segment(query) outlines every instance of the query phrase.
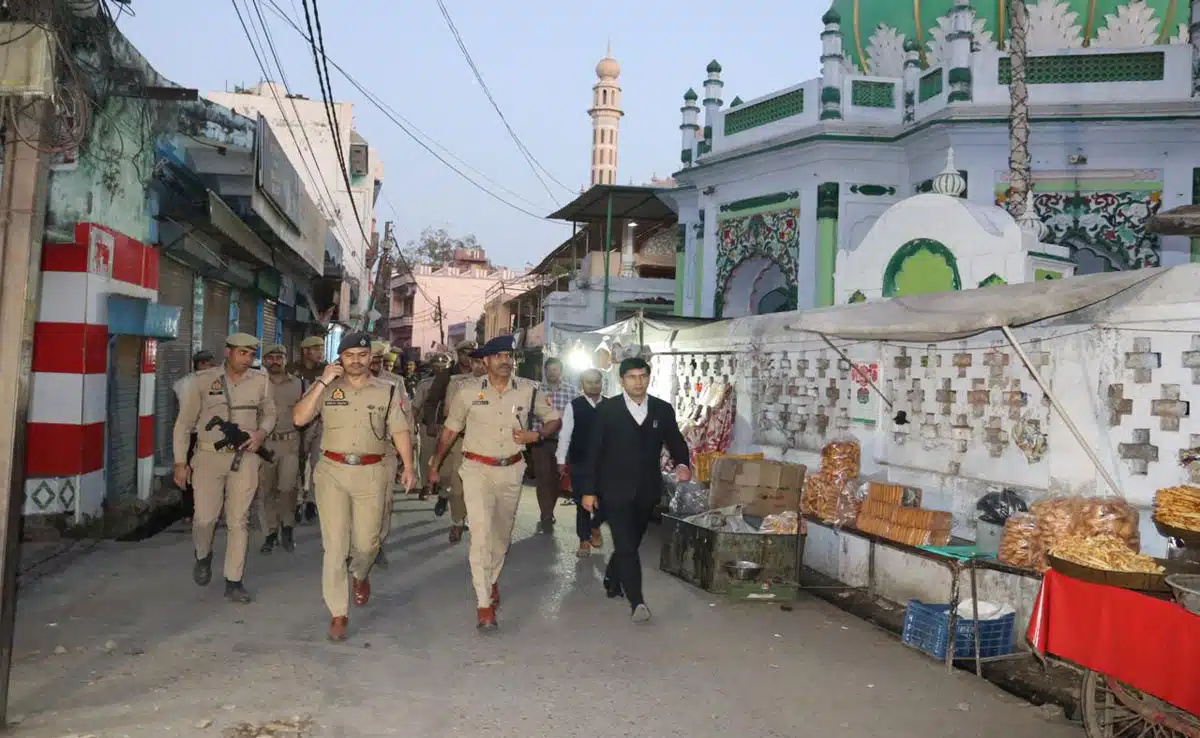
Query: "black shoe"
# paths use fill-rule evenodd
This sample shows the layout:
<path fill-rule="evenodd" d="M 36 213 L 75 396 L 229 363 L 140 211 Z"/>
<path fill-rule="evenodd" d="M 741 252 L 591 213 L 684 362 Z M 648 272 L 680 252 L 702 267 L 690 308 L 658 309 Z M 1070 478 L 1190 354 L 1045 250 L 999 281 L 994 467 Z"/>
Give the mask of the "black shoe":
<path fill-rule="evenodd" d="M 260 549 L 260 554 L 271 554 L 277 544 L 278 538 L 276 533 L 272 532 L 267 535 Z"/>
<path fill-rule="evenodd" d="M 250 603 L 253 599 L 249 592 L 243 588 L 242 582 L 238 581 L 237 582 L 226 580 L 225 587 L 225 598 L 233 602 L 241 604 Z"/>
<path fill-rule="evenodd" d="M 307 524 L 311 524 L 317 521 L 318 517 L 318 509 L 315 503 L 310 502 L 305 504 L 304 513 L 304 522 Z"/>
<path fill-rule="evenodd" d="M 301 525 L 305 523 L 305 505 L 301 504 L 296 507 L 294 518 L 294 523 L 297 525 Z"/>
<path fill-rule="evenodd" d="M 612 599 L 624 597 L 624 594 L 621 587 L 606 577 L 603 581 L 605 591 L 608 598 Z"/>
<path fill-rule="evenodd" d="M 449 503 L 448 498 L 440 497 L 435 504 L 433 511 L 436 516 L 441 517 L 447 512 Z"/>
<path fill-rule="evenodd" d="M 542 533 L 547 534 L 552 533 L 556 522 L 555 518 L 551 517 L 546 518 L 541 518 L 539 525 L 539 529 Z"/>
<path fill-rule="evenodd" d="M 291 527 L 281 527 L 280 539 L 282 548 L 289 553 L 295 551 L 294 533 L 294 529 Z"/>
<path fill-rule="evenodd" d="M 388 569 L 390 564 L 386 555 L 385 551 L 381 548 L 377 554 L 374 565 L 384 570 Z"/>
<path fill-rule="evenodd" d="M 205 586 L 210 583 L 212 576 L 212 571 L 211 567 L 212 561 L 212 553 L 207 556 L 196 560 L 194 564 L 193 573 L 193 580 L 199 586 Z"/>

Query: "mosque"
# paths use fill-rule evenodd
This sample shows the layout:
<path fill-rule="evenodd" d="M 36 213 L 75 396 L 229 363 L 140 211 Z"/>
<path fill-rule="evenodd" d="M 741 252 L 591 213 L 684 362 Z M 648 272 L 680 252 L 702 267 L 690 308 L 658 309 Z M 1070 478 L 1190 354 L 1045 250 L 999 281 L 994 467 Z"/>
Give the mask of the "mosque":
<path fill-rule="evenodd" d="M 1200 201 L 1200 0 L 1026 0 L 1032 194 L 1019 219 L 1009 213 L 1010 99 L 1009 0 L 835 0 L 822 17 L 820 77 L 751 98 L 755 84 L 711 61 L 700 84 L 683 95 L 680 186 L 665 194 L 678 210 L 684 251 L 678 315 L 728 318 L 923 293 L 1200 261 L 1200 239 L 1156 235 L 1146 224 L 1159 211 Z M 734 80 L 741 94 L 726 102 L 726 83 Z"/>

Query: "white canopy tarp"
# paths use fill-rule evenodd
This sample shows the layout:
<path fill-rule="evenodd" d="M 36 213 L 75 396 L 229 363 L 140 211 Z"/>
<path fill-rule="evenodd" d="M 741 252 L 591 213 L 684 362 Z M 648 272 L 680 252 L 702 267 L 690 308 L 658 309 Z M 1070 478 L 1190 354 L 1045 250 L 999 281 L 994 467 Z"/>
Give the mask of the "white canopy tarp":
<path fill-rule="evenodd" d="M 808 332 L 851 340 L 885 340 L 927 343 L 966 338 L 1002 326 L 1017 327 L 1067 314 L 1104 301 L 1135 287 L 1148 288 L 1168 270 L 1161 268 L 1091 275 L 1062 280 L 1049 280 L 898 298 L 803 312 L 787 329 Z"/>

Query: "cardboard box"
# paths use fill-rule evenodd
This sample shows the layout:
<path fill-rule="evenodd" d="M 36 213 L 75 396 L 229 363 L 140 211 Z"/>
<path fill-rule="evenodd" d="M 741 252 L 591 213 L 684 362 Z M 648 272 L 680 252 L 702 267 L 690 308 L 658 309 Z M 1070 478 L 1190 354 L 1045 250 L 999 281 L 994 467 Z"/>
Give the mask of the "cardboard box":
<path fill-rule="evenodd" d="M 710 507 L 714 509 L 740 504 L 747 506 L 745 513 L 763 516 L 789 510 L 797 511 L 806 468 L 802 465 L 760 460 L 721 459 L 714 463 L 713 480 L 710 486 Z"/>

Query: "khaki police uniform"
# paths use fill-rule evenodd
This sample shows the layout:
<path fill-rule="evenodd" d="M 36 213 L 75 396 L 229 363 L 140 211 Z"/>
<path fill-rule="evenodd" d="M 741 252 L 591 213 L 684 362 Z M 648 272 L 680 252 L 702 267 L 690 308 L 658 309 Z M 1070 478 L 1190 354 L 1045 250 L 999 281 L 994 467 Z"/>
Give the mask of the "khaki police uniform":
<path fill-rule="evenodd" d="M 275 429 L 268 436 L 265 447 L 274 453 L 276 459 L 269 463 L 260 459 L 259 489 L 262 497 L 264 527 L 267 534 L 276 533 L 282 528 L 291 528 L 294 520 L 299 490 L 301 434 L 294 425 L 292 418 L 294 408 L 302 397 L 308 385 L 298 377 L 288 374 L 280 381 L 268 380 L 278 417 Z"/>
<path fill-rule="evenodd" d="M 314 502 L 313 483 L 313 472 L 319 456 L 319 442 L 321 431 L 320 425 L 321 420 L 319 416 L 304 429 L 301 441 L 304 450 L 305 466 L 301 471 L 301 496 L 304 502 Z M 303 361 L 298 361 L 286 367 L 287 373 L 300 377 L 308 387 L 322 376 L 326 363 L 322 361 L 310 368 L 304 366 Z M 315 346 L 324 346 L 324 338 L 312 336 L 301 341 L 301 350 Z"/>
<path fill-rule="evenodd" d="M 418 470 L 418 485 L 423 488 L 426 482 L 425 477 L 437 445 L 437 439 L 428 433 L 429 427 L 421 423 L 417 434 L 419 438 L 418 447 L 419 453 Z M 414 416 L 424 414 L 423 408 L 425 403 L 429 400 L 429 391 L 435 379 L 431 376 L 419 381 L 415 389 L 412 405 Z"/>
<path fill-rule="evenodd" d="M 381 530 L 381 545 L 387 539 L 391 529 L 395 496 L 395 482 L 400 460 L 393 443 L 389 445 L 389 459 L 385 462 L 390 466 L 391 480 L 385 502 Z M 407 400 L 402 377 L 382 369 L 377 378 L 389 383 L 395 387 L 396 396 L 400 399 L 406 422 L 411 431 L 414 427 L 413 411 Z"/>
<path fill-rule="evenodd" d="M 385 462 L 394 451 L 393 434 L 410 431 L 403 409 L 403 398 L 390 383 L 372 376 L 361 390 L 353 388 L 345 378 L 338 378 L 324 388 L 318 401 L 318 411 L 322 419 L 321 450 L 314 477 L 324 553 L 322 584 L 325 602 L 334 618 L 348 616 L 349 600 L 346 560 L 351 555 L 350 572 L 357 581 L 366 581 L 379 549 L 383 509 L 395 476 L 395 467 Z"/>
<path fill-rule="evenodd" d="M 534 397 L 537 385 L 528 379 L 511 377 L 504 393 L 497 391 L 485 377 L 466 380 L 452 398 L 445 427 L 462 435 L 462 461 L 459 469 L 467 514 L 471 522 L 469 561 L 479 609 L 492 607 L 492 588 L 498 581 L 511 540 L 525 469 L 523 457 L 524 446 L 513 441 L 513 429 L 527 429 L 531 404 L 534 414 L 544 422 L 556 421 L 560 416 L 548 397 Z"/>
<path fill-rule="evenodd" d="M 195 501 L 193 536 L 197 559 L 203 560 L 211 555 L 215 531 L 223 506 L 228 532 L 224 577 L 231 582 L 242 581 L 248 543 L 247 522 L 257 486 L 260 457 L 254 453 L 242 453 L 239 470 L 231 470 L 236 450 L 227 448 L 217 452 L 214 445 L 224 437 L 218 428 L 204 428 L 214 416 L 234 422 L 246 433 L 261 430 L 270 434 L 276 427 L 277 415 L 267 375 L 251 368 L 238 382 L 230 380 L 223 365 L 195 373 L 181 390 L 179 414 L 174 427 L 173 444 L 175 463 L 186 463 L 190 432 L 196 432 L 199 437 L 191 464 Z"/>
<path fill-rule="evenodd" d="M 448 491 L 444 493 L 448 501 L 453 525 L 460 526 L 464 524 L 468 514 L 464 499 L 463 483 L 460 474 L 463 457 L 464 432 L 460 432 L 446 456 L 440 471 L 444 488 Z M 447 388 L 446 400 L 447 415 L 454 399 L 461 390 L 477 377 L 471 373 L 452 375 Z"/>

